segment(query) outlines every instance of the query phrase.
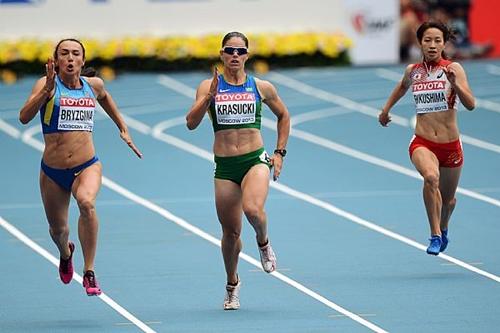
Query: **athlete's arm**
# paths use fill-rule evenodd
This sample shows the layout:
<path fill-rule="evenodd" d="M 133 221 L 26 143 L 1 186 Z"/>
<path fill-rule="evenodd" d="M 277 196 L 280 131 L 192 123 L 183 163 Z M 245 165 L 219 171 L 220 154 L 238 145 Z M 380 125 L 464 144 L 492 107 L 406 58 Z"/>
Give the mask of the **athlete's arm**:
<path fill-rule="evenodd" d="M 218 82 L 218 72 L 216 67 L 214 67 L 214 73 L 213 78 L 202 81 L 198 88 L 196 92 L 196 98 L 191 108 L 186 116 L 186 124 L 189 130 L 195 130 L 201 122 L 210 105 L 211 100 L 215 96 L 217 92 Z"/>
<path fill-rule="evenodd" d="M 127 126 L 120 113 L 117 106 L 109 92 L 105 89 L 103 80 L 97 77 L 89 77 L 85 78 L 94 90 L 97 100 L 104 110 L 109 116 L 117 126 L 120 132 L 120 136 L 122 140 L 126 142 L 127 144 L 139 158 L 142 158 L 142 154 L 135 145 L 132 140 Z"/>
<path fill-rule="evenodd" d="M 49 58 L 46 65 L 46 76 L 39 79 L 34 85 L 31 93 L 21 110 L 20 109 L 19 119 L 22 124 L 26 124 L 30 122 L 35 116 L 38 112 L 41 107 L 46 103 L 49 98 L 53 93 L 54 88 L 55 84 L 55 77 L 54 62 L 52 58 Z"/>
<path fill-rule="evenodd" d="M 275 87 L 270 82 L 262 80 L 256 79 L 256 84 L 263 101 L 277 117 L 277 140 L 276 149 L 285 149 L 288 141 L 290 130 L 290 116 L 286 106 L 279 96 Z M 277 180 L 281 172 L 283 157 L 281 154 L 273 154 L 271 161 L 274 167 L 273 179 Z"/>
<path fill-rule="evenodd" d="M 450 83 L 457 94 L 460 100 L 465 107 L 469 110 L 473 110 L 475 107 L 475 99 L 467 80 L 466 74 L 463 68 L 459 63 L 453 62 L 448 67 L 443 69 Z"/>
<path fill-rule="evenodd" d="M 389 113 L 391 108 L 404 96 L 411 84 L 410 74 L 412 69 L 413 65 L 408 65 L 406 69 L 402 79 L 398 83 L 392 92 L 388 99 L 379 116 L 379 122 L 382 126 L 386 127 L 391 120 Z"/>

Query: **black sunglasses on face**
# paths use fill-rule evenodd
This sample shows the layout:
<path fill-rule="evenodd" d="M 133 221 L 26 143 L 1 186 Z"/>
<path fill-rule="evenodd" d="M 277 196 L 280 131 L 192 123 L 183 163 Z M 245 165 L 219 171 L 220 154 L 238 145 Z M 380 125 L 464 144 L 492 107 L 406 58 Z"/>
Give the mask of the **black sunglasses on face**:
<path fill-rule="evenodd" d="M 233 55 L 235 51 L 236 51 L 238 55 L 244 55 L 248 53 L 248 49 L 244 47 L 229 47 L 229 46 L 223 48 L 223 52 L 230 55 Z"/>

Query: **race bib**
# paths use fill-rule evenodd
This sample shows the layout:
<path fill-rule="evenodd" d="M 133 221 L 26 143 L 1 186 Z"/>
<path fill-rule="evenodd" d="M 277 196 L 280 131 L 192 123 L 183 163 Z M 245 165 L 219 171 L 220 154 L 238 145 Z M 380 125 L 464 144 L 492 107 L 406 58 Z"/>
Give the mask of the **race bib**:
<path fill-rule="evenodd" d="M 83 98 L 60 97 L 60 105 L 58 123 L 58 130 L 67 131 L 93 131 L 95 105 L 95 101 L 91 98 L 87 97 Z"/>
<path fill-rule="evenodd" d="M 222 125 L 235 125 L 255 123 L 256 107 L 256 101 L 255 94 L 243 92 L 241 93 L 218 93 L 215 97 L 215 112 L 217 124 Z"/>
<path fill-rule="evenodd" d="M 416 106 L 416 113 L 424 113 L 445 111 L 449 109 L 449 107 L 445 92 L 445 85 L 446 81 L 427 81 L 425 82 L 413 83 L 413 95 Z"/>

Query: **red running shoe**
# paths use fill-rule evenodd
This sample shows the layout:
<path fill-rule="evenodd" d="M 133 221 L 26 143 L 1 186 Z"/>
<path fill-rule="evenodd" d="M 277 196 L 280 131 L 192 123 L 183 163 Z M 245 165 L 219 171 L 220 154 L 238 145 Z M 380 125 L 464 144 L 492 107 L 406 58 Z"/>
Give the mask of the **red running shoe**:
<path fill-rule="evenodd" d="M 61 281 L 65 284 L 67 284 L 71 282 L 73 275 L 74 270 L 73 268 L 72 259 L 73 253 L 75 249 L 75 246 L 70 240 L 69 245 L 70 252 L 70 256 L 68 259 L 64 259 L 60 257 L 59 269 L 59 273 Z"/>
<path fill-rule="evenodd" d="M 95 273 L 91 270 L 87 270 L 89 271 L 86 271 L 83 277 L 83 285 L 86 290 L 87 295 L 90 296 L 97 296 L 101 294 L 102 292 L 99 286 L 95 277 Z"/>

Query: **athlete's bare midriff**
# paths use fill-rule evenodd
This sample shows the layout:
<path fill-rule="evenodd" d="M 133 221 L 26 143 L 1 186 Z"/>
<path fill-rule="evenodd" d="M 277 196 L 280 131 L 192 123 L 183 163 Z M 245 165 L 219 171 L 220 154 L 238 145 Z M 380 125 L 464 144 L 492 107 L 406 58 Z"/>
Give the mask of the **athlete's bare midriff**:
<path fill-rule="evenodd" d="M 428 140 L 439 143 L 446 143 L 454 141 L 459 138 L 459 132 L 457 124 L 456 110 L 448 110 L 443 112 L 438 112 L 418 114 L 416 123 L 415 134 Z"/>
<path fill-rule="evenodd" d="M 246 128 L 244 129 L 232 129 L 222 130 L 215 132 L 214 149 L 214 154 L 221 157 L 236 156 L 245 154 L 259 149 L 264 145 L 260 130 L 253 128 Z"/>
<path fill-rule="evenodd" d="M 63 132 L 44 134 L 45 148 L 43 155 L 43 160 L 48 166 L 60 169 L 71 168 L 82 164 L 89 160 L 95 156 L 95 150 L 92 139 L 92 132 L 73 131 L 71 132 Z"/>

